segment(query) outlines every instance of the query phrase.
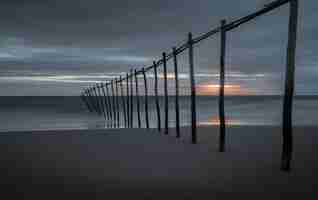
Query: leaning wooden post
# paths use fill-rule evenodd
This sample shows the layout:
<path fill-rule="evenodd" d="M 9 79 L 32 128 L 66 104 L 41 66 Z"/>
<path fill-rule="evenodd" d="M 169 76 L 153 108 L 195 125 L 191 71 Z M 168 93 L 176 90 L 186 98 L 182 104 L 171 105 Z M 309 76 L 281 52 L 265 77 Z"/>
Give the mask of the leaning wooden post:
<path fill-rule="evenodd" d="M 122 84 L 123 80 L 121 76 L 120 77 L 120 82 L 121 94 L 122 104 L 122 108 L 123 112 L 122 113 L 124 121 L 123 126 L 126 126 L 127 121 L 126 116 L 126 108 L 125 97 L 124 93 L 123 82 Z"/>
<path fill-rule="evenodd" d="M 100 102 L 102 109 L 103 114 L 105 121 L 107 119 L 105 110 L 104 101 L 104 96 L 102 94 L 102 83 L 99 83 L 101 84 L 97 86 L 99 95 L 100 97 Z"/>
<path fill-rule="evenodd" d="M 117 114 L 117 128 L 121 127 L 120 126 L 120 112 L 119 97 L 119 91 L 118 84 L 118 80 L 119 79 L 115 78 L 115 82 L 116 94 L 116 98 Z"/>
<path fill-rule="evenodd" d="M 132 129 L 133 127 L 133 106 L 134 108 L 133 103 L 133 71 L 131 68 L 130 73 L 130 106 L 131 104 L 130 109 L 131 109 L 130 112 L 130 125 Z"/>
<path fill-rule="evenodd" d="M 97 107 L 97 111 L 100 116 L 101 114 L 101 109 L 99 104 L 98 97 L 96 90 L 96 86 L 94 86 L 93 89 L 94 94 Z"/>
<path fill-rule="evenodd" d="M 165 105 L 165 134 L 168 134 L 168 129 L 169 123 L 168 125 L 169 120 L 168 116 L 169 108 L 168 95 L 168 91 L 167 74 L 167 67 L 166 54 L 165 52 L 162 54 L 163 58 L 164 76 L 164 89 Z"/>
<path fill-rule="evenodd" d="M 157 121 L 158 131 L 161 131 L 161 123 L 160 106 L 159 102 L 158 89 L 158 75 L 157 68 L 158 66 L 154 60 L 153 64 L 154 68 L 155 84 L 155 89 L 154 87 L 155 93 L 155 99 L 156 107 L 157 117 Z"/>
<path fill-rule="evenodd" d="M 137 70 L 134 71 L 135 75 L 135 83 L 136 95 L 135 93 L 136 99 L 137 115 L 138 124 L 138 128 L 141 128 L 141 120 L 140 105 L 139 93 L 138 82 L 138 75 Z"/>
<path fill-rule="evenodd" d="M 225 29 L 226 24 L 226 20 L 222 20 L 221 23 L 221 40 L 220 59 L 220 69 L 219 98 L 219 119 L 220 123 L 219 148 L 219 152 L 224 152 L 225 150 L 225 120 L 224 101 L 224 94 L 225 74 L 225 64 L 226 44 L 226 27 Z"/>
<path fill-rule="evenodd" d="M 111 95 L 108 85 L 109 87 L 110 82 L 108 82 L 105 84 L 106 88 L 107 98 L 109 111 L 110 119 L 113 120 L 112 106 L 111 99 Z"/>
<path fill-rule="evenodd" d="M 109 116 L 107 102 L 107 97 L 105 91 L 104 85 L 105 84 L 101 83 L 101 87 L 103 95 L 104 104 L 106 116 L 106 119 L 109 120 Z"/>
<path fill-rule="evenodd" d="M 173 60 L 174 64 L 175 82 L 175 106 L 176 124 L 176 137 L 179 138 L 180 136 L 180 122 L 179 105 L 179 88 L 178 71 L 177 53 L 175 46 L 173 49 Z"/>
<path fill-rule="evenodd" d="M 298 12 L 298 0 L 291 0 L 290 3 L 289 29 L 288 37 L 287 58 L 287 63 L 285 77 L 286 75 L 285 82 L 285 89 L 283 107 L 283 141 L 282 156 L 281 169 L 289 172 L 290 168 L 291 163 L 293 147 L 292 121 L 292 116 L 293 100 L 295 80 L 295 62 L 296 52 L 297 34 Z"/>
<path fill-rule="evenodd" d="M 93 112 L 96 112 L 96 108 L 92 97 L 91 95 L 90 88 L 86 89 L 86 94 L 88 95 L 89 101 L 93 109 Z"/>
<path fill-rule="evenodd" d="M 112 101 L 113 115 L 113 121 L 115 128 L 116 126 L 116 108 L 115 95 L 114 84 L 114 80 L 111 80 L 111 85 L 112 97 Z"/>
<path fill-rule="evenodd" d="M 148 105 L 148 89 L 147 84 L 146 73 L 144 68 L 142 68 L 142 71 L 144 79 L 145 95 L 145 112 L 146 124 L 146 128 L 149 128 L 149 120 Z"/>
<path fill-rule="evenodd" d="M 196 95 L 194 73 L 194 67 L 193 50 L 193 46 L 192 33 L 189 33 L 188 36 L 189 55 L 190 76 L 191 94 L 191 127 L 192 139 L 192 143 L 195 144 L 197 143 L 196 122 Z"/>
<path fill-rule="evenodd" d="M 130 127 L 130 113 L 129 115 L 130 111 L 129 102 L 130 102 L 129 95 L 129 76 L 127 72 L 126 77 L 126 95 L 127 99 L 126 97 L 127 105 L 127 127 Z"/>

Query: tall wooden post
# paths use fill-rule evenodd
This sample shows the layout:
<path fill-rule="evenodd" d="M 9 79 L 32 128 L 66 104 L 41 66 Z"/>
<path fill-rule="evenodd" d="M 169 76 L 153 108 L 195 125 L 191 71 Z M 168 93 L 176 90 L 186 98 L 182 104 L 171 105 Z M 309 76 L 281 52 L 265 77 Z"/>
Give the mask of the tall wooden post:
<path fill-rule="evenodd" d="M 100 103 L 102 108 L 103 115 L 105 120 L 107 119 L 105 110 L 104 101 L 104 96 L 102 94 L 102 90 L 101 92 L 102 88 L 102 83 L 100 83 L 100 85 L 97 84 L 98 91 L 100 99 Z"/>
<path fill-rule="evenodd" d="M 138 128 L 141 128 L 141 120 L 140 105 L 139 93 L 138 82 L 138 75 L 137 70 L 134 71 L 135 75 L 135 83 L 136 95 L 135 93 L 136 99 L 137 115 L 138 124 Z"/>
<path fill-rule="evenodd" d="M 97 107 L 97 112 L 100 116 L 101 114 L 101 109 L 99 103 L 98 96 L 96 90 L 96 86 L 94 86 L 93 89 L 95 99 Z"/>
<path fill-rule="evenodd" d="M 167 74 L 167 67 L 166 54 L 165 52 L 162 54 L 163 58 L 164 76 L 164 89 L 165 105 L 165 134 L 168 134 L 169 118 L 169 108 L 168 95 L 168 91 Z"/>
<path fill-rule="evenodd" d="M 291 0 L 290 3 L 289 29 L 288 37 L 287 58 L 286 70 L 285 77 L 286 75 L 285 82 L 285 90 L 283 106 L 283 141 L 282 158 L 281 169 L 287 171 L 291 169 L 290 165 L 292 157 L 293 145 L 292 122 L 292 116 L 293 100 L 295 80 L 295 63 L 296 51 L 297 35 L 298 13 L 298 0 Z"/>
<path fill-rule="evenodd" d="M 180 122 L 179 105 L 179 86 L 178 73 L 178 69 L 177 54 L 175 46 L 173 49 L 173 60 L 174 64 L 175 82 L 175 106 L 176 124 L 176 137 L 179 138 L 180 136 Z"/>
<path fill-rule="evenodd" d="M 114 80 L 111 80 L 111 86 L 112 96 L 112 100 L 113 116 L 113 124 L 115 128 L 116 126 L 116 108 L 115 95 L 114 84 Z"/>
<path fill-rule="evenodd" d="M 189 53 L 189 57 L 190 75 L 191 95 L 191 125 L 192 139 L 192 143 L 195 144 L 197 143 L 197 138 L 196 121 L 196 91 L 195 87 L 196 87 L 195 83 L 194 74 L 194 65 L 193 50 L 193 46 L 192 33 L 189 33 L 188 36 Z"/>
<path fill-rule="evenodd" d="M 225 150 L 225 120 L 224 101 L 224 94 L 225 74 L 225 64 L 226 44 L 226 30 L 225 28 L 226 24 L 226 20 L 222 20 L 221 23 L 221 42 L 220 61 L 220 76 L 219 99 L 219 116 L 220 126 L 220 130 L 219 143 L 220 141 L 219 148 L 219 152 L 224 152 Z"/>
<path fill-rule="evenodd" d="M 113 119 L 112 104 L 110 91 L 108 85 L 109 87 L 110 82 L 108 82 L 104 85 L 106 86 L 107 99 L 108 103 L 108 107 L 110 118 L 110 120 L 114 120 Z"/>
<path fill-rule="evenodd" d="M 120 113 L 119 98 L 119 91 L 118 84 L 118 80 L 119 79 L 115 78 L 115 82 L 116 94 L 116 104 L 117 110 L 116 108 L 117 112 L 117 128 L 121 127 L 120 126 Z"/>
<path fill-rule="evenodd" d="M 127 99 L 126 98 L 127 102 L 127 127 L 131 128 L 130 127 L 130 113 L 129 115 L 130 111 L 130 108 L 129 103 L 130 105 L 129 90 L 129 76 L 127 72 L 126 77 L 126 91 L 127 95 L 126 93 Z"/>
<path fill-rule="evenodd" d="M 161 131 L 161 121 L 160 106 L 159 102 L 158 89 L 158 75 L 157 68 L 158 66 L 154 60 L 153 64 L 154 68 L 155 82 L 155 89 L 154 87 L 155 93 L 155 99 L 156 107 L 157 117 L 157 121 L 158 131 Z"/>
<path fill-rule="evenodd" d="M 134 108 L 133 103 L 133 71 L 131 68 L 130 73 L 130 110 L 131 108 L 130 115 L 130 123 L 132 129 L 133 127 L 133 106 Z"/>
<path fill-rule="evenodd" d="M 123 119 L 124 119 L 123 126 L 125 127 L 127 122 L 126 115 L 127 117 L 126 112 L 126 105 L 124 91 L 123 86 L 123 82 L 122 84 L 123 80 L 121 76 L 120 77 L 120 81 L 121 95 L 122 103 L 122 107 L 123 113 L 122 111 Z"/>
<path fill-rule="evenodd" d="M 104 104 L 106 116 L 106 119 L 109 120 L 109 115 L 107 103 L 107 96 L 106 95 L 104 86 L 106 86 L 102 83 L 101 82 L 101 87 L 103 95 Z"/>
<path fill-rule="evenodd" d="M 94 102 L 94 100 L 91 93 L 91 88 L 89 88 L 86 90 L 88 97 L 89 95 L 90 102 L 92 106 L 94 112 L 97 112 L 96 106 Z"/>
<path fill-rule="evenodd" d="M 149 120 L 148 105 L 148 91 L 147 82 L 146 73 L 144 68 L 142 68 L 142 71 L 144 79 L 145 95 L 145 112 L 146 124 L 146 128 L 149 128 Z"/>

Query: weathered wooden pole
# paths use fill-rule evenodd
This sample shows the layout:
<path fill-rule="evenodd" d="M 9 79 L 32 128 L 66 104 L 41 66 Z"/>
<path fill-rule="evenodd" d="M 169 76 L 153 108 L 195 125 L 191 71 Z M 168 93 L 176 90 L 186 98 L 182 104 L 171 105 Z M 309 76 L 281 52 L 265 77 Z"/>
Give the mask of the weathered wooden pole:
<path fill-rule="evenodd" d="M 126 105 L 124 91 L 123 84 L 123 80 L 121 76 L 120 77 L 120 82 L 121 94 L 122 104 L 122 108 L 123 112 L 122 112 L 124 123 L 123 121 L 123 126 L 126 127 L 127 120 L 126 117 L 127 117 L 126 112 Z"/>
<path fill-rule="evenodd" d="M 130 110 L 131 108 L 130 113 L 130 125 L 132 129 L 133 127 L 133 106 L 134 108 L 133 103 L 133 78 L 134 76 L 132 68 L 130 71 Z"/>
<path fill-rule="evenodd" d="M 98 93 L 100 98 L 100 102 L 102 109 L 103 114 L 105 121 L 107 119 L 105 110 L 104 101 L 104 96 L 102 94 L 102 84 L 101 82 L 99 86 L 97 83 Z"/>
<path fill-rule="evenodd" d="M 89 87 L 86 91 L 87 94 L 89 98 L 89 100 L 92 106 L 94 112 L 97 112 L 96 106 L 94 102 L 94 100 L 91 94 L 91 90 Z"/>
<path fill-rule="evenodd" d="M 99 110 L 97 110 L 99 115 L 101 115 L 101 109 L 99 103 L 98 96 L 96 90 L 96 84 L 93 88 L 93 93 L 94 91 L 95 100 L 97 105 L 97 109 Z"/>
<path fill-rule="evenodd" d="M 90 104 L 89 97 L 87 95 L 86 90 L 84 90 L 83 93 L 84 98 L 87 104 L 87 106 L 90 112 L 93 112 L 93 109 Z"/>
<path fill-rule="evenodd" d="M 135 83 L 136 95 L 135 93 L 136 99 L 137 115 L 138 124 L 138 128 L 141 128 L 141 120 L 140 105 L 139 93 L 138 82 L 138 75 L 137 70 L 134 71 L 135 75 Z"/>
<path fill-rule="evenodd" d="M 190 75 L 191 94 L 191 127 L 192 143 L 195 144 L 197 143 L 197 138 L 196 121 L 196 91 L 195 87 L 196 87 L 195 83 L 194 74 L 194 65 L 193 50 L 193 46 L 192 33 L 189 33 L 188 36 L 189 55 L 189 59 Z"/>
<path fill-rule="evenodd" d="M 168 95 L 168 91 L 167 74 L 167 67 L 166 54 L 164 51 L 162 55 L 163 59 L 164 75 L 164 96 L 165 102 L 164 100 L 165 104 L 165 134 L 168 134 L 169 118 L 169 108 Z"/>
<path fill-rule="evenodd" d="M 161 119 L 160 108 L 158 92 L 158 75 L 157 68 L 158 66 L 154 60 L 153 64 L 154 68 L 155 84 L 154 88 L 155 92 L 155 99 L 156 107 L 157 119 L 157 123 L 158 131 L 161 131 Z"/>
<path fill-rule="evenodd" d="M 226 44 L 226 27 L 225 29 L 226 24 L 226 20 L 222 20 L 221 23 L 221 40 L 220 57 L 220 74 L 219 93 L 219 118 L 220 126 L 219 145 L 219 152 L 224 152 L 225 150 L 225 120 L 224 101 L 224 94 L 225 74 L 225 64 Z"/>
<path fill-rule="evenodd" d="M 115 128 L 116 126 L 116 115 L 117 117 L 116 112 L 116 106 L 115 93 L 114 84 L 114 80 L 111 80 L 111 86 L 112 96 L 112 100 L 113 116 L 113 124 Z"/>
<path fill-rule="evenodd" d="M 292 116 L 293 100 L 295 80 L 295 67 L 297 35 L 298 13 L 298 0 L 291 0 L 290 3 L 289 29 L 288 37 L 287 58 L 285 78 L 285 87 L 283 107 L 283 141 L 282 156 L 281 169 L 285 171 L 289 171 L 291 167 L 290 165 L 292 157 L 293 145 L 292 121 Z"/>
<path fill-rule="evenodd" d="M 146 124 L 146 128 L 149 128 L 149 120 L 148 105 L 148 92 L 147 81 L 146 72 L 144 68 L 142 68 L 142 71 L 144 79 L 145 95 L 145 114 Z"/>
<path fill-rule="evenodd" d="M 96 99 L 93 88 L 92 86 L 89 91 L 91 95 L 92 99 L 92 100 L 94 103 L 96 113 L 98 114 L 98 106 L 96 100 Z"/>
<path fill-rule="evenodd" d="M 110 118 L 110 120 L 113 120 L 112 105 L 111 96 L 110 91 L 108 85 L 109 87 L 110 82 L 108 82 L 105 84 L 107 97 L 108 107 Z"/>
<path fill-rule="evenodd" d="M 176 125 L 176 137 L 179 138 L 180 136 L 180 121 L 179 104 L 179 86 L 178 73 L 178 69 L 177 54 L 175 46 L 173 49 L 173 60 L 174 64 L 175 82 L 175 107 Z"/>
<path fill-rule="evenodd" d="M 120 126 L 120 112 L 119 97 L 119 91 L 118 84 L 118 80 L 119 79 L 115 78 L 115 82 L 116 94 L 116 102 L 117 110 L 116 108 L 117 112 L 117 128 L 121 127 Z"/>
<path fill-rule="evenodd" d="M 127 103 L 127 127 L 130 127 L 130 113 L 129 115 L 130 111 L 130 106 L 128 105 L 130 105 L 129 90 L 129 76 L 127 72 L 126 77 L 126 93 L 127 93 L 126 95 L 127 99 L 126 97 Z"/>
<path fill-rule="evenodd" d="M 106 119 L 109 120 L 109 113 L 108 110 L 109 112 L 107 102 L 107 97 L 105 91 L 105 87 L 103 86 L 106 86 L 102 83 L 101 82 L 101 87 L 103 95 L 104 103 L 105 111 L 106 115 Z"/>

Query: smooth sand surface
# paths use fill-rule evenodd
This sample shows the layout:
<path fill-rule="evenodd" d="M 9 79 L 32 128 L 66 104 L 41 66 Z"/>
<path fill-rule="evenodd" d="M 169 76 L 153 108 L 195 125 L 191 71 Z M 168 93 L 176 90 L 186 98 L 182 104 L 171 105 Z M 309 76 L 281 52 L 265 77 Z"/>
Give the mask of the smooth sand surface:
<path fill-rule="evenodd" d="M 0 133 L 0 194 L 8 193 L 11 198 L 18 196 L 22 199 L 55 199 L 59 198 L 112 199 L 205 199 L 209 198 L 223 199 L 233 198 L 256 199 L 317 198 L 318 191 L 318 140 L 317 127 L 298 127 L 294 129 L 294 153 L 291 172 L 284 172 L 280 170 L 281 145 L 281 129 L 277 127 L 233 127 L 227 128 L 227 136 L 226 153 L 218 153 L 218 127 L 200 127 L 198 133 L 199 143 L 195 145 L 190 144 L 190 131 L 186 128 L 182 129 L 182 139 L 175 139 L 173 129 L 168 136 L 155 130 L 137 129 L 100 130 L 16 132 Z"/>

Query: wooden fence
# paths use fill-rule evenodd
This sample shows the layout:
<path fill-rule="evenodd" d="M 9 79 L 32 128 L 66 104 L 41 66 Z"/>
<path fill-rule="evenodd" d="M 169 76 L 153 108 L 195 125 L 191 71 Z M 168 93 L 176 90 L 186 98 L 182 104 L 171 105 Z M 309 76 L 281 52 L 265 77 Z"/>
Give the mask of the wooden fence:
<path fill-rule="evenodd" d="M 169 134 L 169 129 L 168 125 L 169 121 L 169 100 L 167 79 L 167 61 L 173 59 L 175 86 L 175 105 L 176 137 L 180 137 L 180 118 L 178 64 L 178 55 L 187 50 L 188 50 L 189 66 L 189 72 L 191 92 L 190 96 L 191 102 L 191 140 L 193 144 L 197 143 L 196 86 L 194 68 L 194 45 L 219 33 L 220 33 L 220 57 L 219 108 L 220 129 L 219 142 L 219 152 L 225 152 L 226 143 L 225 138 L 226 132 L 224 102 L 225 69 L 226 65 L 226 33 L 237 28 L 241 25 L 255 19 L 260 16 L 286 4 L 289 4 L 289 22 L 288 39 L 285 86 L 283 104 L 283 125 L 282 137 L 283 139 L 281 169 L 286 171 L 290 171 L 290 165 L 292 157 L 293 144 L 292 123 L 292 107 L 294 90 L 295 74 L 295 60 L 297 33 L 298 7 L 298 0 L 276 0 L 263 8 L 249 15 L 228 23 L 222 19 L 219 27 L 197 37 L 193 37 L 189 32 L 187 42 L 178 47 L 172 48 L 172 52 L 168 54 L 165 52 L 162 53 L 162 59 L 153 62 L 151 66 L 141 68 L 140 70 L 132 70 L 123 77 L 119 77 L 107 82 L 94 85 L 83 90 L 81 96 L 87 107 L 90 112 L 95 112 L 103 117 L 107 120 L 112 121 L 112 128 L 124 127 L 129 128 L 137 127 L 140 128 L 144 127 L 149 128 L 149 114 L 148 87 L 147 72 L 153 70 L 154 76 L 154 93 L 156 114 L 157 128 L 160 132 L 163 126 L 165 134 Z M 164 110 L 163 124 L 160 109 L 158 90 L 158 68 L 163 66 L 164 86 Z M 138 117 L 136 125 L 133 113 L 135 109 Z M 143 89 L 138 84 L 140 77 L 143 82 Z M 141 115 L 144 115 L 145 120 L 141 121 Z M 140 89 L 144 91 L 141 96 Z"/>

